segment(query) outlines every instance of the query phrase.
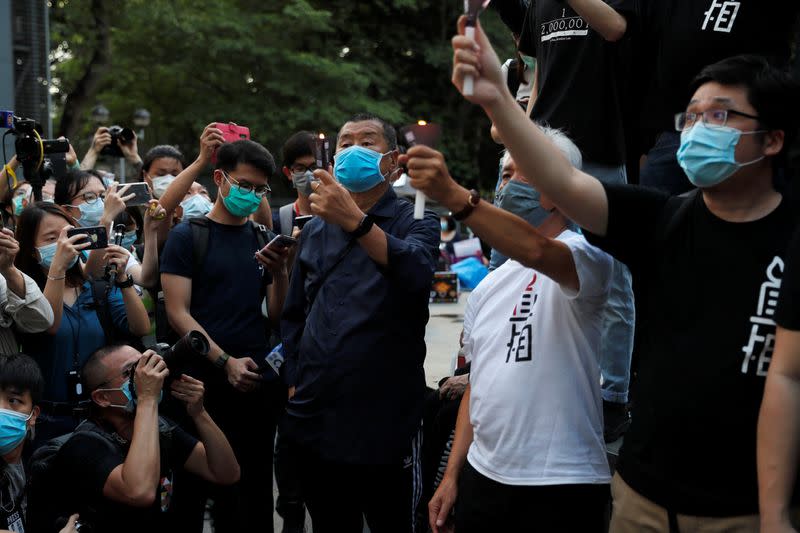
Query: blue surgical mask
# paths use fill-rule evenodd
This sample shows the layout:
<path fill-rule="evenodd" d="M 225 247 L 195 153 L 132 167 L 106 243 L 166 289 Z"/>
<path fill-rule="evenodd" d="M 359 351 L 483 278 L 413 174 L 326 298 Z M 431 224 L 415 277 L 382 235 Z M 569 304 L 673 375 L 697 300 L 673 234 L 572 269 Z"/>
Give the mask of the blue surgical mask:
<path fill-rule="evenodd" d="M 110 404 L 110 406 L 122 409 L 130 413 L 134 413 L 137 405 L 137 400 L 134 396 L 131 390 L 131 383 L 129 378 L 119 388 L 97 389 L 99 391 L 104 392 L 121 391 L 127 400 L 126 405 Z M 163 391 L 162 389 L 157 403 L 160 404 L 163 398 Z"/>
<path fill-rule="evenodd" d="M 692 128 L 681 133 L 681 143 L 677 153 L 677 159 L 680 165 L 684 170 L 689 180 L 695 187 L 702 188 L 711 187 L 720 183 L 732 175 L 741 168 L 756 163 L 765 157 L 763 156 L 747 163 L 738 163 L 735 159 L 735 151 L 741 135 L 759 133 L 765 130 L 743 132 L 735 128 L 724 126 L 708 126 L 701 122 L 697 122 Z"/>
<path fill-rule="evenodd" d="M 448 223 L 445 221 L 440 221 L 440 228 L 442 232 L 447 232 L 449 228 L 448 227 Z"/>
<path fill-rule="evenodd" d="M 23 441 L 27 434 L 27 423 L 32 416 L 33 412 L 27 415 L 12 410 L 4 409 L 0 409 L 0 455 L 5 455 L 12 451 Z"/>
<path fill-rule="evenodd" d="M 532 187 L 519 181 L 510 180 L 497 195 L 495 199 L 495 205 L 500 208 L 521 217 L 534 227 L 540 226 L 551 213 L 540 205 L 540 194 Z"/>
<path fill-rule="evenodd" d="M 156 198 L 160 198 L 166 191 L 169 186 L 176 178 L 176 177 L 170 174 L 168 175 L 152 177 L 151 180 L 152 180 L 153 196 Z"/>
<path fill-rule="evenodd" d="M 78 222 L 81 227 L 87 227 L 98 226 L 104 212 L 104 201 L 101 197 L 90 203 L 83 203 L 78 206 L 81 213 L 81 215 Z"/>
<path fill-rule="evenodd" d="M 58 243 L 54 242 L 37 248 L 40 256 L 39 264 L 48 268 L 49 269 L 51 265 L 57 249 L 57 244 Z M 67 267 L 67 270 L 76 264 L 78 260 L 78 255 L 76 255 Z"/>
<path fill-rule="evenodd" d="M 211 211 L 213 205 L 204 195 L 196 194 L 185 200 L 180 204 L 183 209 L 183 218 L 184 220 L 195 217 L 200 217 L 204 216 Z"/>
<path fill-rule="evenodd" d="M 125 232 L 121 242 L 121 247 L 129 251 L 134 245 L 137 239 L 137 234 L 135 230 L 131 231 Z"/>
<path fill-rule="evenodd" d="M 307 171 L 292 174 L 292 186 L 297 189 L 300 194 L 307 197 L 311 195 L 313 191 L 312 188 L 312 183 L 317 180 L 311 171 L 307 169 Z"/>
<path fill-rule="evenodd" d="M 367 191 L 377 186 L 385 180 L 385 176 L 381 173 L 380 164 L 385 154 L 356 145 L 352 145 L 335 155 L 334 173 L 337 180 L 350 192 L 358 193 Z"/>

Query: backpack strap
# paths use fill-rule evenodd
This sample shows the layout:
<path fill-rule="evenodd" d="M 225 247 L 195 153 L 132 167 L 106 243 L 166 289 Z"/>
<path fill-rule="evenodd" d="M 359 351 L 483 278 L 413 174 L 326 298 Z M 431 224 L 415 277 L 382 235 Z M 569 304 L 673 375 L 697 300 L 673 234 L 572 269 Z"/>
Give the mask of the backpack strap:
<path fill-rule="evenodd" d="M 193 217 L 189 219 L 192 235 L 192 247 L 193 273 L 196 274 L 202 271 L 203 264 L 208 251 L 209 239 L 209 223 L 207 217 L 203 216 L 201 217 Z"/>
<path fill-rule="evenodd" d="M 281 233 L 284 235 L 291 236 L 293 227 L 292 219 L 294 210 L 294 203 L 290 203 L 281 207 L 279 211 L 279 219 L 281 227 Z"/>

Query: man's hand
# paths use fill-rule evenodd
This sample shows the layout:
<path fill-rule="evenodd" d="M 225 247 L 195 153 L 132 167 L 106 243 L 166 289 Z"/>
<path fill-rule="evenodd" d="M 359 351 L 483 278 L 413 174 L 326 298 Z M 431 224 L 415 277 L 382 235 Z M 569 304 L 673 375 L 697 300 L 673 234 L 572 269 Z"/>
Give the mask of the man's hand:
<path fill-rule="evenodd" d="M 119 139 L 117 140 L 117 144 L 126 160 L 130 163 L 135 165 L 143 163 L 138 153 L 138 142 L 136 133 L 134 131 L 133 138 L 129 143 L 124 143 Z"/>
<path fill-rule="evenodd" d="M 287 261 L 289 254 L 289 248 L 272 249 L 265 247 L 254 255 L 256 260 L 274 276 L 288 275 L 287 268 Z"/>
<path fill-rule="evenodd" d="M 200 151 L 198 157 L 198 161 L 200 161 L 204 164 L 210 164 L 213 153 L 218 148 L 225 142 L 222 130 L 214 127 L 214 122 L 205 127 L 201 135 L 200 142 Z"/>
<path fill-rule="evenodd" d="M 458 376 L 449 377 L 439 389 L 439 398 L 452 400 L 461 397 L 464 393 L 469 382 L 469 374 Z"/>
<path fill-rule="evenodd" d="M 503 77 L 499 60 L 479 22 L 476 23 L 475 40 L 470 39 L 465 36 L 466 22 L 466 16 L 461 16 L 458 21 L 458 34 L 451 40 L 454 52 L 452 82 L 463 96 L 463 88 L 464 78 L 470 74 L 474 80 L 474 88 L 473 95 L 465 96 L 468 101 L 487 107 L 499 101 L 509 91 Z"/>
<path fill-rule="evenodd" d="M 66 155 L 66 162 L 68 167 L 71 167 L 77 163 L 77 155 L 71 143 L 69 145 L 69 149 Z M 63 135 L 57 139 L 62 140 L 67 140 Z"/>
<path fill-rule="evenodd" d="M 288 400 L 292 400 L 296 392 L 296 386 L 290 386 L 288 389 Z"/>
<path fill-rule="evenodd" d="M 184 374 L 171 383 L 172 395 L 186 405 L 187 412 L 191 418 L 197 416 L 204 412 L 204 383 Z"/>
<path fill-rule="evenodd" d="M 106 127 L 99 127 L 96 131 L 94 135 L 90 149 L 93 153 L 99 154 L 102 150 L 102 149 L 111 144 L 112 138 L 108 128 Z"/>
<path fill-rule="evenodd" d="M 348 191 L 325 170 L 319 169 L 314 171 L 314 175 L 319 181 L 312 185 L 313 191 L 309 198 L 312 213 L 329 223 L 338 225 L 347 232 L 355 231 L 358 227 L 365 214 L 358 207 Z"/>
<path fill-rule="evenodd" d="M 434 149 L 421 145 L 417 145 L 408 150 L 407 154 L 400 155 L 399 164 L 407 166 L 411 186 L 424 192 L 426 196 L 448 207 L 448 203 L 454 203 L 452 209 L 458 210 L 462 208 L 466 194 L 459 194 L 463 189 L 451 177 L 443 155 Z"/>
<path fill-rule="evenodd" d="M 110 226 L 118 214 L 125 210 L 126 206 L 125 202 L 129 201 L 135 197 L 133 193 L 126 195 L 129 185 L 125 185 L 118 191 L 118 184 L 114 183 L 107 189 L 104 204 L 104 211 L 100 225 L 105 226 Z"/>
<path fill-rule="evenodd" d="M 147 350 L 139 360 L 135 368 L 135 383 L 137 396 L 140 403 L 144 400 L 148 399 L 157 402 L 158 398 L 160 397 L 164 381 L 169 373 L 167 366 L 163 358 L 151 350 Z"/>
<path fill-rule="evenodd" d="M 761 527 L 760 529 L 761 533 L 797 533 L 797 530 L 793 527 L 788 519 L 777 521 L 779 522 L 773 522 L 765 521 L 765 518 L 762 514 L 761 523 Z"/>
<path fill-rule="evenodd" d="M 258 366 L 251 358 L 247 357 L 238 359 L 230 357 L 224 367 L 227 375 L 228 381 L 234 388 L 242 392 L 248 392 L 254 389 L 260 383 L 262 379 L 261 375 L 257 374 Z"/>
<path fill-rule="evenodd" d="M 19 251 L 19 244 L 16 240 L 12 231 L 4 227 L 0 233 L 0 273 L 4 272 L 13 267 L 13 264 L 16 256 Z"/>
<path fill-rule="evenodd" d="M 434 533 L 452 533 L 455 528 L 450 515 L 457 497 L 457 482 L 446 474 L 428 505 L 429 517 L 429 525 Z"/>
<path fill-rule="evenodd" d="M 79 518 L 79 514 L 72 514 L 69 518 L 66 524 L 58 533 L 78 533 L 78 529 L 76 527 L 76 523 Z"/>

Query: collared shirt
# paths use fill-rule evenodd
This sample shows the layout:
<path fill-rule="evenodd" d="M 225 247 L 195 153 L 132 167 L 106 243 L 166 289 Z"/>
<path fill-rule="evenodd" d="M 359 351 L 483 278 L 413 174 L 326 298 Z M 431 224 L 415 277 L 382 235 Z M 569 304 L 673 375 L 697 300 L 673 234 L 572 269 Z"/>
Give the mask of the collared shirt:
<path fill-rule="evenodd" d="M 424 392 L 425 327 L 428 319 L 428 300 L 438 252 L 440 228 L 438 216 L 428 211 L 423 220 L 414 220 L 412 204 L 398 198 L 390 187 L 369 213 L 386 235 L 388 250 L 388 266 L 381 267 L 340 227 L 315 218 L 304 227 L 281 323 L 286 359 L 284 375 L 288 385 L 297 387 L 295 395 L 287 407 L 289 417 L 287 432 L 329 460 L 367 464 L 383 464 L 400 461 L 409 449 L 412 437 L 420 422 Z"/>

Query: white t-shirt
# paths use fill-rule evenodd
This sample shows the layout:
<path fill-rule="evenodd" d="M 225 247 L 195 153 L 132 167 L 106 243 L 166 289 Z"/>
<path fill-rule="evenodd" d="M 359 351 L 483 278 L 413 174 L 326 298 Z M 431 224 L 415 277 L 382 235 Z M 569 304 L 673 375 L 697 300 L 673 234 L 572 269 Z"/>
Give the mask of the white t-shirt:
<path fill-rule="evenodd" d="M 512 259 L 488 275 L 470 296 L 464 316 L 464 347 L 467 358 L 472 361 L 471 376 L 470 418 L 475 436 L 468 453 L 468 461 L 481 474 L 500 483 L 512 485 L 600 484 L 610 482 L 610 477 L 602 431 L 602 403 L 600 386 L 599 349 L 602 326 L 602 310 L 607 298 L 612 261 L 610 256 L 588 243 L 582 235 L 566 230 L 556 238 L 568 245 L 572 253 L 580 282 L 578 294 Z"/>

